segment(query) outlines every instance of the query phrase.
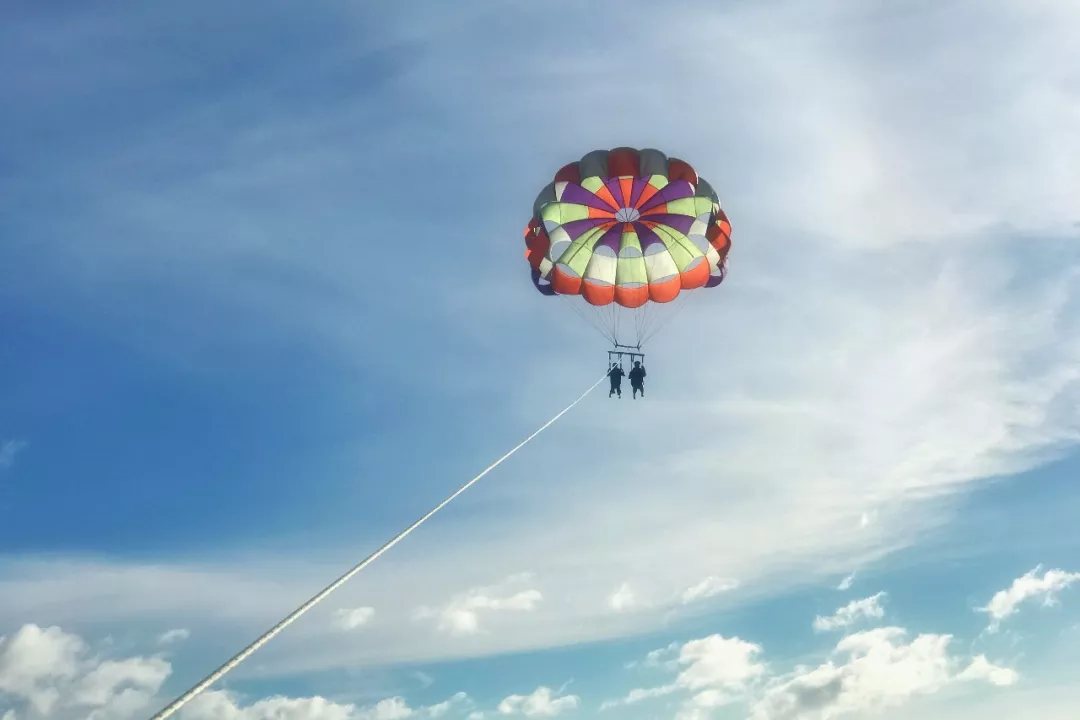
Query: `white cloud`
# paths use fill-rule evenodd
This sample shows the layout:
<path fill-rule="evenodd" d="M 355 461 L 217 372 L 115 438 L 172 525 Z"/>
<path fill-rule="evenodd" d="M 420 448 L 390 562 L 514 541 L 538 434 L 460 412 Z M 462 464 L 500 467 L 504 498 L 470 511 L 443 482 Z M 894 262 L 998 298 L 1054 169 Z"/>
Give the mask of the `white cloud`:
<path fill-rule="evenodd" d="M 864 618 L 879 619 L 884 617 L 884 610 L 879 602 L 885 597 L 885 592 L 880 592 L 875 595 L 867 598 L 853 601 L 838 609 L 832 616 L 826 617 L 819 616 L 815 618 L 813 625 L 815 631 L 824 632 L 849 627 Z"/>
<path fill-rule="evenodd" d="M 761 652 L 761 647 L 736 637 L 726 638 L 717 633 L 707 637 L 688 642 L 680 649 L 679 664 L 685 666 L 676 679 L 676 684 L 690 690 L 714 689 L 727 690 L 742 690 L 748 683 L 766 673 L 766 666 L 755 659 Z"/>
<path fill-rule="evenodd" d="M 1015 670 L 993 664 L 983 654 L 974 657 L 970 665 L 957 676 L 959 680 L 984 680 L 995 686 L 1006 686 L 1013 685 L 1019 680 L 1019 675 Z"/>
<path fill-rule="evenodd" d="M 866 714 L 900 706 L 915 696 L 935 693 L 950 685 L 971 681 L 984 681 L 1001 686 L 1014 684 L 1018 678 L 1014 671 L 991 664 L 983 655 L 964 665 L 962 660 L 949 654 L 950 635 L 921 634 L 908 643 L 906 630 L 889 627 L 854 634 L 841 639 L 834 652 L 834 658 L 815 668 L 800 667 L 789 677 L 774 681 L 752 708 L 752 720 L 828 720 L 854 714 Z"/>
<path fill-rule="evenodd" d="M 1023 720 L 1031 717 L 1040 720 L 1076 720 L 1076 709 L 1080 704 L 1080 689 L 1075 682 L 1041 682 L 1026 676 L 1024 682 L 1010 687 L 1007 692 L 957 693 L 945 693 L 913 700 L 908 704 L 885 711 L 877 716 L 882 720 L 910 720 L 915 717 L 921 720 Z"/>
<path fill-rule="evenodd" d="M 645 662 L 646 666 L 655 667 L 659 666 L 663 663 L 673 667 L 675 666 L 669 663 L 676 662 L 681 648 L 681 643 L 677 642 L 673 642 L 668 646 L 651 651 L 647 653 Z M 665 663 L 663 659 L 669 657 L 673 659 L 669 662 Z"/>
<path fill-rule="evenodd" d="M 374 608 L 366 606 L 350 609 L 339 609 L 335 614 L 335 621 L 338 627 L 345 630 L 354 630 L 366 625 L 374 618 L 375 612 Z"/>
<path fill-rule="evenodd" d="M 428 707 L 426 712 L 429 718 L 438 718 L 442 717 L 452 710 L 459 707 L 471 705 L 471 700 L 465 692 L 459 692 L 442 702 Z"/>
<path fill-rule="evenodd" d="M 437 617 L 439 630 L 455 636 L 470 635 L 480 632 L 480 619 L 482 614 L 501 611 L 534 612 L 544 596 L 536 588 L 528 588 L 514 591 L 511 586 L 530 580 L 532 575 L 520 574 L 509 577 L 499 585 L 474 588 L 453 598 L 444 606 L 436 610 L 426 607 L 420 607 L 416 614 L 419 619 Z"/>
<path fill-rule="evenodd" d="M 1057 601 L 1057 595 L 1080 579 L 1080 573 L 1067 572 L 1059 569 L 1047 570 L 1039 578 L 1040 565 L 1015 580 L 1009 588 L 997 592 L 986 606 L 977 609 L 988 614 L 992 619 L 988 631 L 996 632 L 1004 620 L 1016 613 L 1021 605 L 1028 600 L 1042 600 L 1044 607 L 1053 606 Z"/>
<path fill-rule="evenodd" d="M 62 682 L 70 683 L 79 673 L 79 657 L 87 650 L 81 639 L 76 636 L 64 633 L 58 628 L 41 628 L 36 625 L 26 625 L 10 638 L 0 638 L 0 692 L 25 699 L 38 713 L 49 713 L 60 698 L 55 685 Z"/>
<path fill-rule="evenodd" d="M 183 628 L 179 628 L 175 629 L 172 629 L 161 634 L 158 638 L 158 643 L 164 645 L 186 641 L 190 636 L 190 631 Z"/>
<path fill-rule="evenodd" d="M 678 648 L 678 657 L 673 667 L 680 670 L 671 683 L 651 688 L 635 688 L 620 700 L 603 702 L 601 710 L 635 703 L 680 692 L 688 692 L 692 695 L 683 703 L 679 718 L 692 719 L 709 710 L 736 701 L 758 679 L 766 675 L 767 667 L 757 659 L 762 647 L 738 638 L 726 638 L 718 633 L 707 637 L 690 641 Z M 650 653 L 649 658 L 655 663 L 671 653 L 672 649 L 668 647 Z"/>
<path fill-rule="evenodd" d="M 12 636 L 0 639 L 0 697 L 24 706 L 29 718 L 40 717 L 58 720 L 126 718 L 145 709 L 170 673 L 171 665 L 159 657 L 132 657 L 116 660 L 90 656 L 90 648 L 81 638 L 55 627 L 42 628 L 34 624 L 26 624 Z"/>
<path fill-rule="evenodd" d="M 852 572 L 851 574 L 842 579 L 836 589 L 839 591 L 846 591 L 850 589 L 853 585 L 854 581 L 856 577 L 856 572 Z"/>
<path fill-rule="evenodd" d="M 676 692 L 679 688 L 674 684 L 649 688 L 634 688 L 623 698 L 619 700 L 611 700 L 605 701 L 601 704 L 600 709 L 602 711 L 621 706 L 635 704 L 647 700 L 665 696 Z"/>
<path fill-rule="evenodd" d="M 373 707 L 359 714 L 365 720 L 402 720 L 413 716 L 416 712 L 400 697 L 395 697 L 381 700 Z"/>
<path fill-rule="evenodd" d="M 603 702 L 601 711 L 676 694 L 684 695 L 676 713 L 677 720 L 705 720 L 718 708 L 745 702 L 752 720 L 828 720 L 884 712 L 904 706 L 917 698 L 930 696 L 945 688 L 970 683 L 983 683 L 998 687 L 1014 686 L 1020 678 L 1015 670 L 992 663 L 984 654 L 966 658 L 950 652 L 951 635 L 921 634 L 911 640 L 906 629 L 887 627 L 850 634 L 838 642 L 826 661 L 816 667 L 800 665 L 788 674 L 772 674 L 766 664 L 759 659 L 763 648 L 735 637 L 728 639 L 715 635 L 689 642 L 678 648 L 677 676 L 667 684 L 649 688 L 635 688 L 621 699 Z M 654 667 L 673 653 L 670 647 L 651 652 Z"/>
<path fill-rule="evenodd" d="M 26 441 L 17 440 L 6 440 L 0 444 L 0 470 L 5 470 L 10 468 L 14 463 L 16 457 L 27 445 Z"/>
<path fill-rule="evenodd" d="M 736 589 L 739 585 L 738 580 L 726 579 L 722 579 L 715 576 L 709 576 L 697 584 L 687 589 L 682 593 L 681 600 L 683 604 L 688 604 L 709 598 Z"/>
<path fill-rule="evenodd" d="M 611 609 L 618 612 L 629 608 L 635 604 L 635 596 L 633 591 L 629 584 L 624 582 L 611 594 L 608 600 L 608 604 Z"/>
<path fill-rule="evenodd" d="M 159 657 L 131 657 L 116 659 L 101 657 L 82 638 L 56 627 L 43 628 L 29 623 L 9 638 L 0 638 L 0 706 L 15 704 L 9 713 L 20 720 L 135 720 L 148 714 L 153 703 L 164 704 L 157 694 L 171 671 L 170 663 Z M 182 720 L 404 720 L 408 718 L 438 720 L 457 710 L 466 711 L 473 702 L 464 692 L 456 693 L 444 701 L 427 707 L 413 708 L 400 696 L 387 698 L 367 707 L 338 702 L 319 696 L 300 698 L 270 696 L 245 705 L 233 692 L 210 689 L 197 696 L 181 709 L 178 716 Z"/>
<path fill-rule="evenodd" d="M 522 715 L 528 717 L 553 717 L 577 708 L 581 699 L 575 695 L 559 695 L 553 692 L 550 687 L 540 686 L 532 693 L 526 696 L 520 695 L 511 695 L 503 699 L 498 706 L 498 713 L 505 715 Z"/>
<path fill-rule="evenodd" d="M 673 671 L 677 668 L 679 651 L 681 647 L 682 643 L 675 641 L 665 647 L 650 651 L 642 661 L 635 660 L 627 662 L 624 667 L 628 670 L 638 668 L 654 668 L 663 667 Z"/>
<path fill-rule="evenodd" d="M 682 704 L 675 716 L 675 720 L 706 720 L 714 716 L 712 710 L 728 705 L 732 702 L 732 698 L 725 693 L 714 689 L 709 689 L 698 693 Z"/>
<path fill-rule="evenodd" d="M 389 697 L 367 707 L 359 707 L 352 703 L 339 703 L 320 696 L 304 698 L 293 698 L 278 696 L 263 698 L 246 705 L 234 693 L 218 690 L 209 690 L 194 699 L 180 711 L 181 720 L 432 720 L 445 717 L 450 710 L 466 707 L 472 702 L 465 693 L 459 692 L 442 702 L 430 706 L 413 708 L 400 696 Z"/>
<path fill-rule="evenodd" d="M 243 707 L 232 693 L 219 690 L 208 690 L 191 700 L 178 714 L 182 720 L 400 720 L 411 715 L 411 710 L 402 714 L 402 705 L 397 698 L 385 701 L 366 711 L 359 711 L 353 704 L 339 704 L 322 697 L 302 698 L 291 698 L 276 696 L 262 699 Z"/>

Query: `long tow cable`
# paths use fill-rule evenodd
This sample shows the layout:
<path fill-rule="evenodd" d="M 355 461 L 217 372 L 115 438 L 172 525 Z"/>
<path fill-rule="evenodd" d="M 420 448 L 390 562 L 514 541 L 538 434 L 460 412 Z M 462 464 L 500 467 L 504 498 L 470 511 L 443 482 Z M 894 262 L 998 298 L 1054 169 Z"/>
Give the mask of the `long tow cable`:
<path fill-rule="evenodd" d="M 308 600 L 243 650 L 155 715 L 149 720 L 164 720 L 230 671 L 292 623 L 408 535 L 527 444 L 579 403 L 607 377 L 606 373 L 580 396 L 516 446 L 463 485 L 456 491 L 386 543 Z"/>

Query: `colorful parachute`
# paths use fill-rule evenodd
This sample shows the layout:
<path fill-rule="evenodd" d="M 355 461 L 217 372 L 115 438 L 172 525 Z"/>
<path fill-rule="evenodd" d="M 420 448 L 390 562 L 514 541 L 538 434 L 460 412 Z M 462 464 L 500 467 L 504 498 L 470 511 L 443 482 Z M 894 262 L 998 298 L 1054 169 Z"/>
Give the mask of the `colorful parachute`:
<path fill-rule="evenodd" d="M 725 278 L 731 228 L 714 190 L 689 164 L 652 149 L 617 148 L 609 151 L 597 150 L 562 168 L 538 196 L 525 235 L 526 253 L 535 287 L 544 295 L 581 295 L 601 322 L 600 331 L 618 345 L 621 308 L 633 311 L 637 347 L 653 332 L 649 320 L 655 317 L 654 305 L 674 301 L 682 292 L 718 286 Z"/>

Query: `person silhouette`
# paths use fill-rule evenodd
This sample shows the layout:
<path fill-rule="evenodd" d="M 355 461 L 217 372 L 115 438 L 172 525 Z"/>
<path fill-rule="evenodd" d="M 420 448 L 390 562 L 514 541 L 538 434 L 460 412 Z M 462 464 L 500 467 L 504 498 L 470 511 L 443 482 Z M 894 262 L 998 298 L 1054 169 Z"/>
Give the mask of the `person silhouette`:
<path fill-rule="evenodd" d="M 642 366 L 640 361 L 635 361 L 634 366 L 628 374 L 633 392 L 633 399 L 636 399 L 638 391 L 644 398 L 644 391 L 643 382 L 647 374 L 645 368 Z"/>
<path fill-rule="evenodd" d="M 610 380 L 610 385 L 609 398 L 616 393 L 620 399 L 621 397 L 621 382 L 622 378 L 625 374 L 621 367 L 616 363 L 612 363 L 611 369 L 609 370 L 607 374 Z"/>

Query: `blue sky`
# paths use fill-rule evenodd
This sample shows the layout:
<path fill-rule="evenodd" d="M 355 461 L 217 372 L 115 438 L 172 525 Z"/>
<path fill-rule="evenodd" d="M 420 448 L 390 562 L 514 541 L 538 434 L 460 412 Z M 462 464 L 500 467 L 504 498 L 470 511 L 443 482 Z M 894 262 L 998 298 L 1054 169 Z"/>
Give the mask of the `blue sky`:
<path fill-rule="evenodd" d="M 536 194 L 560 166 L 595 148 L 653 146 L 690 161 L 717 190 L 735 228 L 727 282 L 684 310 L 649 347 L 649 400 L 630 405 L 595 393 L 470 492 L 184 710 L 185 720 L 372 720 L 537 717 L 811 720 L 842 718 L 1066 718 L 1080 700 L 1080 531 L 1080 454 L 1080 224 L 1080 57 L 1068 33 L 1080 16 L 1066 0 L 894 4 L 886 8 L 841 0 L 740 3 L 549 2 L 243 3 L 197 1 L 166 6 L 19 2 L 6 7 L 0 29 L 0 573 L 0 720 L 145 718 L 572 401 L 603 372 L 605 341 L 559 302 L 537 295 L 526 273 L 521 236 Z"/>

